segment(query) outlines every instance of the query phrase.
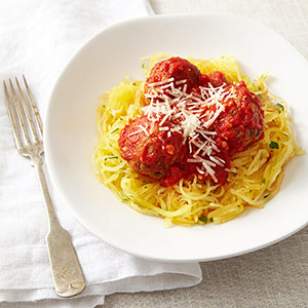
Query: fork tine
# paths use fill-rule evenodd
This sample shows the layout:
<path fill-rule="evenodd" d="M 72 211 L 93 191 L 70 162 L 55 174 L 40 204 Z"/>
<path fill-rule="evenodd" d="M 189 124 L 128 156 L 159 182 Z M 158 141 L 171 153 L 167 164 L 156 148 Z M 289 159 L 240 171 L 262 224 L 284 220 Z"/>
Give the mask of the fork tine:
<path fill-rule="evenodd" d="M 11 98 L 9 94 L 8 88 L 5 81 L 3 79 L 3 84 L 5 95 L 5 102 L 10 121 L 13 128 L 13 134 L 16 147 L 19 152 L 24 146 L 23 142 L 23 138 L 21 134 L 21 129 L 20 125 L 14 104 L 11 100 Z"/>
<path fill-rule="evenodd" d="M 15 76 L 15 81 L 18 89 L 19 95 L 22 99 L 21 98 L 21 103 L 25 112 L 26 117 L 28 120 L 29 125 L 30 123 L 31 130 L 34 137 L 35 142 L 37 142 L 40 140 L 39 133 L 38 129 L 34 122 L 32 109 L 31 107 L 31 103 L 29 97 L 26 95 L 25 94 L 21 87 L 19 82 L 17 78 Z"/>
<path fill-rule="evenodd" d="M 24 75 L 22 76 L 23 80 L 28 96 L 30 100 L 29 100 L 31 107 L 33 113 L 35 117 L 37 125 L 38 125 L 41 135 L 42 137 L 43 135 L 43 127 L 41 117 L 35 100 L 31 90 L 26 79 Z"/>
<path fill-rule="evenodd" d="M 15 106 L 15 110 L 17 115 L 17 119 L 19 119 L 19 121 L 22 133 L 24 136 L 27 144 L 31 144 L 31 138 L 29 132 L 27 120 L 24 108 L 21 102 L 22 99 L 21 98 L 17 93 L 14 87 L 13 83 L 11 79 L 9 79 L 9 83 L 10 85 L 11 91 L 13 94 L 13 98 L 11 101 L 13 106 L 14 105 Z"/>

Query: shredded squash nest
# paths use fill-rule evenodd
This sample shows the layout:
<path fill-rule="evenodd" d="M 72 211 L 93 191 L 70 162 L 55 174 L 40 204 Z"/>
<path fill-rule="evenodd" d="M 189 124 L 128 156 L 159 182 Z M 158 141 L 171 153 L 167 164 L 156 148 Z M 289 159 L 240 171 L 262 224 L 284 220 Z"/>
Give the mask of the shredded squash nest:
<path fill-rule="evenodd" d="M 219 187 L 210 182 L 205 183 L 199 183 L 196 177 L 190 181 L 182 180 L 173 187 L 162 187 L 157 183 L 143 178 L 130 168 L 127 162 L 121 158 L 118 143 L 120 131 L 130 120 L 141 114 L 141 109 L 144 104 L 143 86 L 145 82 L 125 80 L 101 96 L 97 112 L 98 144 L 95 150 L 94 159 L 95 167 L 98 179 L 117 194 L 119 198 L 141 213 L 162 217 L 168 225 L 175 224 L 187 225 L 204 224 L 209 222 L 222 223 L 234 218 L 241 214 L 247 207 L 262 208 L 266 202 L 278 192 L 284 173 L 284 167 L 290 159 L 297 155 L 302 154 L 302 150 L 297 146 L 285 103 L 280 99 L 270 94 L 265 83 L 267 77 L 263 74 L 255 81 L 251 81 L 241 70 L 239 65 L 233 57 L 223 57 L 209 60 L 189 59 L 203 73 L 222 71 L 228 81 L 233 82 L 245 81 L 250 91 L 254 92 L 260 98 L 265 117 L 264 138 L 233 158 L 227 184 Z M 145 59 L 142 65 L 147 75 L 153 65 L 167 56 L 157 55 L 152 57 Z"/>

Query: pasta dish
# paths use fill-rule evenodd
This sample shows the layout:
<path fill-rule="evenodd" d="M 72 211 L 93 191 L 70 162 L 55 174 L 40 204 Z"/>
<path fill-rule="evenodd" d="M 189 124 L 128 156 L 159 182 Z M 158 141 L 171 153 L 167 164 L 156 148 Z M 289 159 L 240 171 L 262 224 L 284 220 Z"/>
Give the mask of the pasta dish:
<path fill-rule="evenodd" d="M 255 81 L 250 80 L 242 71 L 236 60 L 230 57 L 223 57 L 215 59 L 188 59 L 158 55 L 146 59 L 143 64 L 146 76 L 145 81 L 126 79 L 101 96 L 97 112 L 98 142 L 94 156 L 95 169 L 99 180 L 114 192 L 123 201 L 139 212 L 163 218 L 168 225 L 176 224 L 189 225 L 226 222 L 238 216 L 247 208 L 262 208 L 279 190 L 287 162 L 303 151 L 297 146 L 286 104 L 283 100 L 271 94 L 266 85 L 267 76 L 262 75 Z"/>

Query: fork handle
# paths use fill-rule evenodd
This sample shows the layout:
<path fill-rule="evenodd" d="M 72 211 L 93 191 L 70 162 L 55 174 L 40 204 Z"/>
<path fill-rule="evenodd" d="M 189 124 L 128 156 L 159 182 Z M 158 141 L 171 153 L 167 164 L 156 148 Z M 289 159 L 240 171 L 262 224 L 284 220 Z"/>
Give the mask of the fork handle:
<path fill-rule="evenodd" d="M 49 231 L 47 237 L 48 253 L 51 266 L 53 283 L 54 283 L 55 290 L 58 296 L 63 297 L 72 297 L 81 293 L 84 289 L 86 285 L 85 279 L 81 269 L 81 267 L 69 233 L 61 226 L 57 217 L 49 192 L 43 166 L 43 160 L 34 161 L 34 165 L 37 171 L 41 187 L 47 208 L 49 223 Z"/>

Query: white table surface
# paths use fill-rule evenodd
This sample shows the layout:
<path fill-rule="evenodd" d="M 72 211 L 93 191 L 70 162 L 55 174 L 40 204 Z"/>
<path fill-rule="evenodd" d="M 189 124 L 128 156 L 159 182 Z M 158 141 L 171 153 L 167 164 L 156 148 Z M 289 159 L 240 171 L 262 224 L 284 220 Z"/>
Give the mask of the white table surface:
<path fill-rule="evenodd" d="M 107 298 L 104 308 L 165 308 L 169 307 L 190 308 L 252 307 L 308 307 L 308 228 L 302 231 L 281 243 L 254 253 L 226 260 L 205 263 L 201 264 L 204 278 L 201 284 L 193 288 L 150 293 L 124 294 L 116 294 Z M 308 59 L 308 0 L 151 0 L 153 7 L 157 14 L 184 13 L 229 13 L 243 15 L 256 19 L 271 27 L 282 34 L 287 39 Z"/>

